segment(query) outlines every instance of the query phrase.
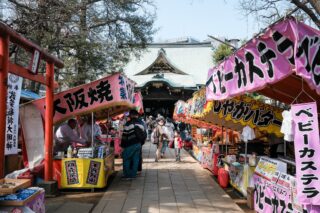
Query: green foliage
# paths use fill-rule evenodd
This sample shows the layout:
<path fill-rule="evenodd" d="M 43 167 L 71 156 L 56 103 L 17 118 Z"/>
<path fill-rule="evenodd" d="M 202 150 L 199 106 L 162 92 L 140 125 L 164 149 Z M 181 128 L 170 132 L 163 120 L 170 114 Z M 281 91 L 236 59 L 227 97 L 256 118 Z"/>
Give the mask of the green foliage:
<path fill-rule="evenodd" d="M 65 86 L 70 87 L 85 83 L 96 79 L 109 73 L 120 71 L 123 66 L 127 63 L 131 54 L 139 55 L 148 42 L 152 42 L 152 36 L 155 32 L 153 28 L 154 18 L 155 17 L 152 3 L 148 0 L 57 0 L 53 1 L 37 0 L 27 0 L 23 1 L 13 0 L 7 0 L 5 3 L 7 14 L 12 14 L 4 21 L 17 31 L 58 57 L 62 59 L 66 67 L 55 74 L 56 79 Z"/>
<path fill-rule="evenodd" d="M 217 64 L 233 53 L 233 52 L 230 46 L 229 46 L 225 44 L 220 44 L 214 52 L 213 55 L 213 60 L 215 64 Z"/>

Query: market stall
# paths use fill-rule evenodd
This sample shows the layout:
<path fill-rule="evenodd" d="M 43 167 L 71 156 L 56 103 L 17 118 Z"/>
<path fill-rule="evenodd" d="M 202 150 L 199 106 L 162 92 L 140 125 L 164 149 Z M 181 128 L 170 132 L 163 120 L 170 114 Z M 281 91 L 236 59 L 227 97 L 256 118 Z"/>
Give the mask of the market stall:
<path fill-rule="evenodd" d="M 75 88 L 55 94 L 54 99 L 55 106 L 54 111 L 53 123 L 57 126 L 68 119 L 77 116 L 87 116 L 93 120 L 110 120 L 112 116 L 117 115 L 136 107 L 133 102 L 134 92 L 134 82 L 127 78 L 121 74 L 115 74 Z M 92 134 L 90 141 L 91 145 L 88 147 L 82 147 L 75 143 L 69 146 L 68 151 L 55 153 L 53 165 L 54 165 L 54 179 L 57 180 L 60 188 L 102 188 L 106 186 L 108 178 L 112 173 L 114 168 L 114 149 L 111 145 L 120 140 L 120 134 L 112 136 L 111 132 L 107 132 L 96 137 Z M 41 164 L 44 154 L 41 150 L 41 143 L 38 142 L 43 139 L 34 133 L 34 126 L 41 127 L 41 121 L 44 116 L 44 99 L 40 99 L 24 105 L 20 109 L 20 117 L 25 138 L 28 160 L 32 164 Z M 94 122 L 90 122 L 93 131 L 94 125 L 99 125 Z M 33 123 L 30 124 L 29 119 L 33 115 Z M 40 148 L 33 149 L 35 146 L 39 146 L 40 143 Z"/>
<path fill-rule="evenodd" d="M 180 122 L 186 123 L 191 125 L 191 131 L 190 135 L 192 136 L 192 140 L 190 141 L 192 150 L 192 155 L 200 162 L 202 161 L 203 155 L 209 153 L 208 155 L 211 155 L 211 144 L 209 144 L 209 141 L 212 137 L 212 133 L 217 131 L 218 127 L 209 123 L 196 119 L 192 118 L 190 113 L 192 102 L 192 98 L 186 102 L 179 100 L 175 105 L 174 113 L 173 117 L 175 121 Z M 208 168 L 207 163 L 205 163 L 202 165 Z M 209 165 L 215 165 L 210 160 Z M 212 158 L 209 156 L 205 156 L 206 159 Z M 214 169 L 209 166 L 211 171 Z"/>
<path fill-rule="evenodd" d="M 225 170 L 229 172 L 230 184 L 242 194 L 242 195 L 247 196 L 247 187 L 251 185 L 252 186 L 251 182 L 256 164 L 255 162 L 257 157 L 264 155 L 270 155 L 271 143 L 269 135 L 274 135 L 274 138 L 278 138 L 282 137 L 282 133 L 280 131 L 282 120 L 282 109 L 266 104 L 261 101 L 257 101 L 250 97 L 245 95 L 239 97 L 230 99 L 226 101 L 213 101 L 212 111 L 211 109 L 206 116 L 199 118 L 207 122 L 221 123 L 225 130 L 223 132 L 219 137 L 223 138 L 220 148 L 221 152 L 219 153 L 226 155 L 223 159 Z M 243 136 L 243 131 L 245 128 L 252 129 L 256 134 L 263 133 L 267 136 L 257 139 L 258 134 L 246 142 Z M 250 165 L 248 159 L 252 159 Z"/>
<path fill-rule="evenodd" d="M 244 127 L 255 129 L 256 133 L 262 132 L 279 137 L 283 135 L 280 131 L 282 120 L 282 109 L 273 106 L 260 101 L 254 100 L 251 96 L 244 95 L 225 101 L 206 101 L 205 90 L 203 89 L 193 94 L 193 98 L 186 103 L 181 102 L 175 106 L 179 107 L 183 106 L 188 109 L 179 110 L 185 112 L 185 122 L 189 122 L 201 127 L 194 130 L 193 138 L 196 142 L 193 146 L 193 154 L 199 161 L 203 167 L 210 170 L 214 175 L 218 176 L 218 157 L 221 155 L 224 168 L 229 174 L 231 185 L 245 196 L 247 196 L 247 186 L 253 186 L 252 180 L 258 155 L 268 155 L 269 148 L 270 144 L 268 140 L 256 139 L 244 143 L 241 133 Z M 212 126 L 210 134 L 204 127 Z M 249 158 L 251 163 L 248 166 Z M 207 125 L 200 125 L 203 123 Z"/>
<path fill-rule="evenodd" d="M 254 209 L 258 212 L 280 211 L 295 212 L 319 212 L 320 194 L 320 180 L 316 178 L 319 174 L 319 161 L 316 157 L 320 155 L 319 144 L 318 111 L 320 106 L 319 56 L 320 45 L 319 40 L 320 32 L 290 17 L 286 17 L 265 29 L 264 33 L 251 40 L 238 50 L 231 56 L 214 68 L 209 70 L 207 84 L 207 101 L 214 100 L 223 100 L 249 93 L 256 92 L 285 104 L 292 109 L 286 111 L 281 130 L 283 131 L 285 140 L 294 141 L 295 157 L 294 162 L 278 158 L 281 162 L 295 166 L 295 172 L 290 175 L 287 170 L 281 171 L 277 168 L 270 171 L 271 180 L 256 169 L 253 182 L 255 186 L 254 197 L 255 204 Z M 257 169 L 261 163 L 265 169 L 275 163 L 267 164 L 260 160 Z M 284 179 L 288 180 L 289 184 L 283 185 Z"/>

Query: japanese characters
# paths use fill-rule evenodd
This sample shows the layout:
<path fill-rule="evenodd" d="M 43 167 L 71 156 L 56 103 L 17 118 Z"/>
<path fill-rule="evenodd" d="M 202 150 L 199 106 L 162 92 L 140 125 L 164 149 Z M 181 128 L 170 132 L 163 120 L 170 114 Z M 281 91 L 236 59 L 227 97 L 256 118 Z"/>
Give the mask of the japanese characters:
<path fill-rule="evenodd" d="M 18 145 L 18 125 L 19 109 L 19 105 L 21 90 L 22 82 L 22 78 L 13 74 L 9 74 L 8 81 L 8 85 L 7 106 L 6 127 L 6 134 L 5 153 L 6 155 L 11 154 L 15 154 L 17 153 Z"/>
<path fill-rule="evenodd" d="M 120 74 L 115 74 L 96 81 L 62 92 L 55 94 L 54 99 L 54 123 L 56 123 L 76 115 L 90 112 L 94 110 L 106 108 L 109 105 L 113 105 L 117 102 L 121 102 L 121 104 L 133 104 L 134 82 L 124 76 Z M 45 99 L 41 99 L 34 102 L 33 103 L 40 111 L 43 117 L 44 115 L 45 103 Z"/>
<path fill-rule="evenodd" d="M 319 146 L 320 144 L 319 135 L 318 120 L 317 107 L 316 103 L 307 103 L 301 104 L 292 105 L 292 114 L 295 125 L 294 139 L 295 147 L 296 168 L 297 178 L 298 196 L 298 200 L 303 204 L 309 204 L 318 205 L 320 202 L 320 161 L 319 163 L 320 150 Z"/>
<path fill-rule="evenodd" d="M 239 95 L 244 93 L 258 90 L 264 87 L 268 84 L 272 84 L 285 78 L 295 72 L 306 80 L 313 89 L 320 93 L 320 31 L 313 29 L 306 25 L 297 21 L 293 18 L 289 18 L 278 23 L 271 27 L 261 36 L 252 40 L 234 54 L 217 66 L 208 71 L 208 79 L 206 83 L 206 92 L 207 100 L 221 100 Z"/>

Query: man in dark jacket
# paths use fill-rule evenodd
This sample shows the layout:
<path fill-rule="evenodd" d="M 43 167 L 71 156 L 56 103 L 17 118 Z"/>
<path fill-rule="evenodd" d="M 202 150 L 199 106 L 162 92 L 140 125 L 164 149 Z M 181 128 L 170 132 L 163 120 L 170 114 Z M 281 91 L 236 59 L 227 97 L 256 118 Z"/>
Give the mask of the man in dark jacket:
<path fill-rule="evenodd" d="M 123 149 L 122 155 L 123 159 L 123 169 L 124 179 L 131 179 L 136 177 L 139 162 L 139 158 L 141 150 L 141 145 L 145 139 L 146 136 L 145 131 L 146 133 L 144 126 L 138 118 L 139 114 L 136 110 L 131 110 L 129 113 L 130 120 L 124 125 L 123 133 L 122 135 L 121 146 Z"/>

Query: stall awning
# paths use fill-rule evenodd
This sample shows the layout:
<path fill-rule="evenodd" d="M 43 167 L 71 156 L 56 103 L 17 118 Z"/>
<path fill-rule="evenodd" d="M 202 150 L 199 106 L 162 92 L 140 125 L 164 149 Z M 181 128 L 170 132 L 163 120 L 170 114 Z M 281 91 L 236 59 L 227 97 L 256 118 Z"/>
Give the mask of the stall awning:
<path fill-rule="evenodd" d="M 117 73 L 87 84 L 83 85 L 58 93 L 54 95 L 54 118 L 53 120 L 54 124 L 62 122 L 70 118 L 78 115 L 82 115 L 94 112 L 97 119 L 102 119 L 120 114 L 135 107 L 133 102 L 134 98 L 134 89 L 135 83 L 124 75 Z M 45 97 L 29 103 L 37 107 L 44 119 L 45 116 Z M 26 105 L 21 107 L 28 107 Z"/>
<path fill-rule="evenodd" d="M 184 120 L 189 121 L 195 120 L 207 123 L 208 125 L 221 126 L 234 130 L 241 131 L 246 124 L 252 128 L 256 128 L 260 131 L 263 131 L 281 136 L 280 129 L 282 121 L 282 109 L 263 103 L 262 101 L 256 100 L 246 95 L 223 101 L 216 101 L 202 102 L 206 95 L 200 96 L 204 93 L 196 93 L 192 99 L 185 103 L 181 102 L 179 103 L 180 109 L 184 107 L 185 116 Z"/>
<path fill-rule="evenodd" d="M 298 102 L 305 102 L 316 101 L 320 108 L 320 98 L 319 100 L 320 89 L 320 31 L 312 28 L 296 20 L 292 16 L 272 25 L 261 35 L 251 40 L 231 56 L 215 67 L 208 71 L 208 79 L 206 83 L 206 92 L 207 100 L 223 100 L 238 96 L 249 92 L 259 91 L 260 94 L 285 103 L 290 104 L 295 100 Z"/>

